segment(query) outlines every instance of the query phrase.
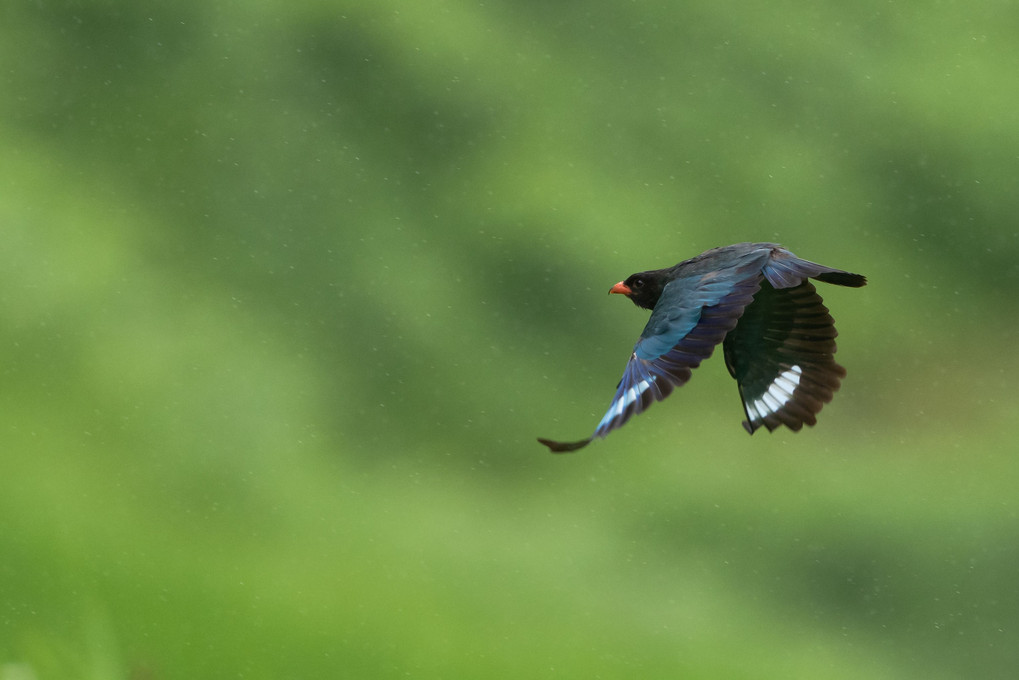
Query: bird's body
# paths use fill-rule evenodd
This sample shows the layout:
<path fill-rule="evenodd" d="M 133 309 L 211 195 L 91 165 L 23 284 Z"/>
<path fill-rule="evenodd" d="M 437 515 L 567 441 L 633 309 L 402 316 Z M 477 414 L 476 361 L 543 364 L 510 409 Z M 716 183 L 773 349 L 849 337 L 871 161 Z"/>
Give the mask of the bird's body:
<path fill-rule="evenodd" d="M 637 273 L 612 287 L 611 293 L 625 294 L 637 305 L 653 312 L 632 353 L 609 409 L 590 438 L 567 443 L 538 439 L 556 453 L 576 450 L 622 426 L 632 417 L 688 381 L 694 368 L 711 355 L 716 345 L 722 342 L 727 368 L 737 382 L 747 420 L 743 423 L 749 434 L 764 425 L 770 432 L 782 424 L 797 432 L 804 424 L 813 425 L 824 403 L 829 403 L 847 371 L 832 359 L 836 349 L 834 321 L 808 278 L 853 288 L 865 285 L 865 277 L 803 260 L 775 243 L 742 243 L 713 249 L 668 268 Z"/>

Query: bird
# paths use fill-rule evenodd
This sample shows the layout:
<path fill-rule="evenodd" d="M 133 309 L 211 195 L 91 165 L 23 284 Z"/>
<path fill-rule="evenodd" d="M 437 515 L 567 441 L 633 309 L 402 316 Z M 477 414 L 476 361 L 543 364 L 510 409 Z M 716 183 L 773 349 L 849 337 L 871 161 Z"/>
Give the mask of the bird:
<path fill-rule="evenodd" d="M 635 273 L 611 287 L 608 293 L 625 295 L 637 306 L 652 312 L 630 356 L 610 406 L 590 437 L 568 443 L 541 438 L 537 439 L 555 453 L 576 451 L 622 426 L 690 380 L 692 373 L 722 342 L 725 365 L 736 382 L 746 419 L 741 424 L 750 435 L 763 426 L 770 432 L 783 425 L 794 431 L 816 424 L 816 416 L 840 386 L 847 370 L 834 360 L 836 331 L 833 319 L 810 279 L 847 287 L 863 287 L 867 277 L 801 259 L 779 244 L 749 242 L 714 248 L 671 267 Z"/>

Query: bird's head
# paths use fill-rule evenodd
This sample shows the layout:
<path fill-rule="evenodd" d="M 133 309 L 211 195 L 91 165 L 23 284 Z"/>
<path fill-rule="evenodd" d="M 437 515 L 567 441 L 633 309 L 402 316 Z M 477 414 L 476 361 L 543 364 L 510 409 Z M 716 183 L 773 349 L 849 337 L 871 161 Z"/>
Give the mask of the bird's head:
<path fill-rule="evenodd" d="M 630 298 L 635 305 L 647 309 L 653 309 L 657 303 L 667 282 L 666 278 L 661 269 L 633 274 L 623 281 L 616 284 L 608 291 L 612 294 L 623 294 Z"/>

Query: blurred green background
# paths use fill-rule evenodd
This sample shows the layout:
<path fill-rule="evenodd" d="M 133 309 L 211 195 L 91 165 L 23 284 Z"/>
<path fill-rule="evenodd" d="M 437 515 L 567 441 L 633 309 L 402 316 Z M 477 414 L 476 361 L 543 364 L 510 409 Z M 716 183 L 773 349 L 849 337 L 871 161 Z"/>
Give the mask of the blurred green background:
<path fill-rule="evenodd" d="M 1019 667 L 1019 414 L 1016 401 L 1019 258 L 1019 16 L 1012 2 L 711 3 L 470 1 L 13 2 L 0 8 L 0 336 L 2 343 L 0 494 L 0 680 L 83 678 L 1007 678 Z M 622 277 L 740 240 L 777 240 L 805 258 L 868 275 L 863 290 L 819 286 L 841 329 L 839 357 L 850 375 L 814 430 L 746 436 L 736 388 L 716 355 L 685 388 L 608 438 L 573 456 L 550 456 L 534 437 L 586 437 L 602 415 L 647 314 L 605 291 Z"/>

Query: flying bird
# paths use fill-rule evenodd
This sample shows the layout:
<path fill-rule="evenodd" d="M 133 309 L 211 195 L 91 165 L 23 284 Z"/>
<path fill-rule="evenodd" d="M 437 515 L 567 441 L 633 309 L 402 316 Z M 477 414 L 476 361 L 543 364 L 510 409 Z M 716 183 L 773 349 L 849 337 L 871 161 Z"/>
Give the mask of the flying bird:
<path fill-rule="evenodd" d="M 853 288 L 866 285 L 866 277 L 801 259 L 783 247 L 772 243 L 740 243 L 707 251 L 672 267 L 636 273 L 611 287 L 609 293 L 626 295 L 635 305 L 653 311 L 633 351 L 609 408 L 591 436 L 571 443 L 539 438 L 553 453 L 575 451 L 610 433 L 689 380 L 692 372 L 722 342 L 726 367 L 737 383 L 746 418 L 742 425 L 751 435 L 762 426 L 771 432 L 782 424 L 794 431 L 816 424 L 816 414 L 832 399 L 847 371 L 832 358 L 836 350 L 834 321 L 809 279 Z"/>

